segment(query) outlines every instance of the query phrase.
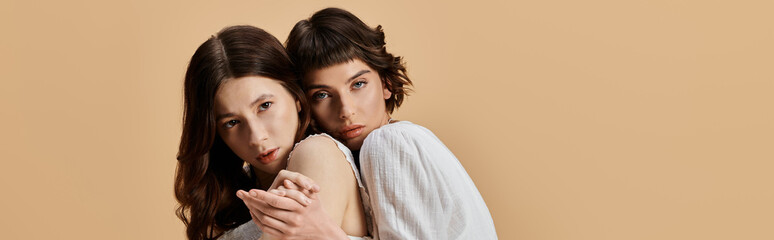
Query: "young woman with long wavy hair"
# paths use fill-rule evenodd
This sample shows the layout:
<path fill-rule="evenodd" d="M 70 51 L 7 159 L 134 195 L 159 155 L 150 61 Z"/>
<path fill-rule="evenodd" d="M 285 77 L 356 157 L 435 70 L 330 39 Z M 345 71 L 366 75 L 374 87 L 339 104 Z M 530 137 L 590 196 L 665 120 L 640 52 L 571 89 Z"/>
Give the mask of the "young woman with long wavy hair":
<path fill-rule="evenodd" d="M 310 118 L 309 106 L 300 87 L 291 61 L 280 42 L 270 34 L 258 28 L 249 26 L 234 26 L 225 28 L 200 45 L 192 57 L 185 76 L 183 128 L 179 150 L 175 182 L 175 195 L 180 205 L 176 213 L 186 226 L 186 234 L 189 239 L 254 239 L 282 234 L 282 228 L 265 226 L 258 221 L 251 221 L 251 214 L 242 198 L 255 198 L 258 189 L 289 197 L 302 204 L 305 210 L 327 213 L 328 221 L 342 229 L 332 234 L 342 237 L 367 235 L 364 211 L 360 195 L 362 187 L 355 169 L 352 155 L 346 147 L 325 133 L 307 137 Z M 297 174 L 293 179 L 295 184 L 276 181 L 285 168 Z M 301 189 L 291 188 L 299 184 Z"/>

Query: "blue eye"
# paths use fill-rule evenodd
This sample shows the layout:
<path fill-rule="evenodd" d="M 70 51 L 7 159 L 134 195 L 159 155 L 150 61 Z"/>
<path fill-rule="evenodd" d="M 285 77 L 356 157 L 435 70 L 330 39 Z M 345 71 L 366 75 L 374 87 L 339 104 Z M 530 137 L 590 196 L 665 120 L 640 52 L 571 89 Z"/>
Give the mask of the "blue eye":
<path fill-rule="evenodd" d="M 313 97 L 316 100 L 321 100 L 326 98 L 330 95 L 328 93 L 324 92 L 318 92 L 314 94 Z"/>
<path fill-rule="evenodd" d="M 262 111 L 264 111 L 268 109 L 273 103 L 271 102 L 266 102 L 264 103 L 259 106 L 259 110 Z"/>
<path fill-rule="evenodd" d="M 230 120 L 223 124 L 223 127 L 227 129 L 229 129 L 233 127 L 240 122 L 237 120 Z"/>
<path fill-rule="evenodd" d="M 366 82 L 364 81 L 359 81 L 355 83 L 354 82 L 353 86 L 355 89 L 359 89 L 365 86 L 366 84 Z"/>

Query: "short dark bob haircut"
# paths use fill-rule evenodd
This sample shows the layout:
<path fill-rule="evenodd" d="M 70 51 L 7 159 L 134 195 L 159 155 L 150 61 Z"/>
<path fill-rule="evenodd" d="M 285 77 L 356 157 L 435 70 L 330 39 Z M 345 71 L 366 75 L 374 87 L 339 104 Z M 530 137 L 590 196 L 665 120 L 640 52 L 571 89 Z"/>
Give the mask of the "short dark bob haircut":
<path fill-rule="evenodd" d="M 337 8 L 326 8 L 315 13 L 308 19 L 299 21 L 290 32 L 286 44 L 287 51 L 297 67 L 297 73 L 301 78 L 300 85 L 305 89 L 304 79 L 309 72 L 358 59 L 366 63 L 369 67 L 377 71 L 383 84 L 392 94 L 390 98 L 385 100 L 386 108 L 389 113 L 400 106 L 410 90 L 412 83 L 407 74 L 404 62 L 401 57 L 392 55 L 386 51 L 384 33 L 380 24 L 375 28 L 371 28 L 353 14 L 345 10 Z"/>

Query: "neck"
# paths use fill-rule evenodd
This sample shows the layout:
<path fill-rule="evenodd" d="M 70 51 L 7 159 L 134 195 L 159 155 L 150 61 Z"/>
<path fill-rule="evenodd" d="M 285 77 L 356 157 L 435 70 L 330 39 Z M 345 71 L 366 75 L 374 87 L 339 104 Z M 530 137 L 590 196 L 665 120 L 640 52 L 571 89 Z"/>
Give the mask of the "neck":
<path fill-rule="evenodd" d="M 385 114 L 384 118 L 380 121 L 379 127 L 386 125 L 390 123 L 391 123 L 392 118 L 391 118 L 389 114 Z"/>
<path fill-rule="evenodd" d="M 256 184 L 260 189 L 264 190 L 268 190 L 273 182 L 277 175 L 278 174 L 272 174 L 266 173 L 254 167 L 253 168 L 253 172 L 255 173 L 256 177 Z"/>

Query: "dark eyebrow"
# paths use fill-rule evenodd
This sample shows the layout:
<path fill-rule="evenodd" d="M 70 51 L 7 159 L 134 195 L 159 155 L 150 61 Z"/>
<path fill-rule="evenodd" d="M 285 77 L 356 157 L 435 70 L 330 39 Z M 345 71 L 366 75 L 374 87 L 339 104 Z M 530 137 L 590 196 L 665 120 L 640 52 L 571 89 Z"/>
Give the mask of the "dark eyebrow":
<path fill-rule="evenodd" d="M 235 115 L 232 113 L 224 113 L 226 114 L 221 114 L 216 116 L 216 122 L 219 122 L 221 119 L 231 117 Z"/>
<path fill-rule="evenodd" d="M 272 94 L 262 94 L 251 103 L 250 105 L 251 109 L 253 107 L 257 104 L 267 99 L 274 97 Z M 234 113 L 225 113 L 216 116 L 216 122 L 220 121 L 221 119 L 231 117 L 235 115 Z"/>
<path fill-rule="evenodd" d="M 361 70 L 355 74 L 346 81 L 346 84 L 348 84 L 352 81 L 356 79 L 364 74 L 371 72 L 370 70 Z M 330 88 L 330 86 L 317 84 L 318 85 L 310 85 L 306 87 L 309 90 L 321 88 Z"/>
<path fill-rule="evenodd" d="M 307 91 L 315 89 L 326 88 L 330 88 L 330 86 L 326 85 L 316 84 L 312 84 L 314 85 L 309 85 L 305 88 L 307 88 Z"/>
<path fill-rule="evenodd" d="M 370 72 L 370 70 L 362 70 L 360 71 L 348 79 L 347 83 L 348 83 L 354 80 L 362 75 Z"/>

